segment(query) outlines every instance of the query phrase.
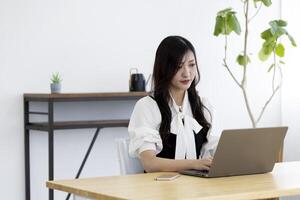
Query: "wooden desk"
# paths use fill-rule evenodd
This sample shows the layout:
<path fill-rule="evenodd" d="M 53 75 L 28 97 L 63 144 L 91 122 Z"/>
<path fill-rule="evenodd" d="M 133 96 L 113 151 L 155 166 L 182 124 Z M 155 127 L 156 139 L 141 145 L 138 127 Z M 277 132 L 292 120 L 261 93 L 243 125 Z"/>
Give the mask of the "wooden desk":
<path fill-rule="evenodd" d="M 72 180 L 50 181 L 46 183 L 47 187 L 58 190 L 72 193 L 76 195 L 88 198 L 105 200 L 128 199 L 141 199 L 145 200 L 150 199 L 188 199 L 211 200 L 224 200 L 259 199 L 279 197 L 285 196 L 300 195 L 300 161 L 296 162 L 291 162 L 277 163 L 272 173 L 253 175 L 228 177 L 222 178 L 211 178 L 211 179 L 187 176 L 182 176 L 172 181 L 155 181 L 154 178 L 163 173 L 152 173 L 135 175 L 103 177 Z"/>

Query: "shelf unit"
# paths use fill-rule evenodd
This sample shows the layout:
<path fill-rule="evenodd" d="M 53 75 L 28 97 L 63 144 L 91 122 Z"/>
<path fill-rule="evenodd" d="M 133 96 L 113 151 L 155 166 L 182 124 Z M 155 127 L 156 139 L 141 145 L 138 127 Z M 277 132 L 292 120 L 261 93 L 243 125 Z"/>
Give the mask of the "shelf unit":
<path fill-rule="evenodd" d="M 115 92 L 113 93 L 71 93 L 49 94 L 26 93 L 23 95 L 24 107 L 24 132 L 25 154 L 25 190 L 26 200 L 30 200 L 30 136 L 30 130 L 36 130 L 48 132 L 48 180 L 53 180 L 54 176 L 54 148 L 53 150 L 54 134 L 55 130 L 87 128 L 96 128 L 96 131 L 91 142 L 75 178 L 79 177 L 82 170 L 96 140 L 100 129 L 107 127 L 127 127 L 130 119 L 98 120 L 63 121 L 54 121 L 54 108 L 55 102 L 68 102 L 105 101 L 135 100 L 137 100 L 149 94 L 146 92 Z M 31 111 L 29 103 L 31 102 L 47 102 L 48 108 L 48 112 Z M 31 114 L 36 115 L 46 115 L 48 119 L 46 122 L 32 122 L 28 119 Z M 54 195 L 53 190 L 49 188 L 49 200 L 54 200 Z M 70 195 L 68 195 L 66 199 L 69 199 Z"/>

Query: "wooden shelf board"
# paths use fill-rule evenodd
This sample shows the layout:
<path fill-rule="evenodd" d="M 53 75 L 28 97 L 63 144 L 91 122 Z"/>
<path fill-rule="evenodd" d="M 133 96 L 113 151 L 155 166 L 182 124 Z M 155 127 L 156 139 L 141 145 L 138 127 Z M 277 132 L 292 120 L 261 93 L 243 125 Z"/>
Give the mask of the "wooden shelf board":
<path fill-rule="evenodd" d="M 61 93 L 57 94 L 43 93 L 24 93 L 23 96 L 25 101 L 44 101 L 46 102 L 51 101 L 55 102 L 68 101 L 89 101 L 110 100 L 131 100 L 138 99 L 145 96 L 149 95 L 149 93 L 147 92 L 111 92 L 107 93 Z"/>

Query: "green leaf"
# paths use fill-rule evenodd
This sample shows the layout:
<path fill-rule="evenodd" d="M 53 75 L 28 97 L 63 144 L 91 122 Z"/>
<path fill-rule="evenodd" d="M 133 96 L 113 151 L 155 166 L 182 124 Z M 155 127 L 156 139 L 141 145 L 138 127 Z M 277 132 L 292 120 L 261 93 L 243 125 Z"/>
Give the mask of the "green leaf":
<path fill-rule="evenodd" d="M 234 14 L 229 14 L 227 17 L 227 21 L 228 25 L 232 31 L 233 30 L 236 34 L 240 35 L 241 31 L 241 28 L 238 20 Z"/>
<path fill-rule="evenodd" d="M 249 63 L 251 62 L 249 56 L 245 56 L 240 54 L 240 56 L 239 54 L 236 60 L 237 61 L 239 65 L 244 66 L 245 66 Z"/>
<path fill-rule="evenodd" d="M 283 27 L 287 26 L 287 22 L 284 20 L 280 19 L 278 20 L 273 20 L 269 22 L 270 27 L 271 26 L 275 25 L 276 26 Z"/>
<path fill-rule="evenodd" d="M 262 61 L 266 61 L 269 57 L 271 54 L 266 54 L 264 50 L 264 48 L 262 48 L 259 53 L 259 59 Z"/>
<path fill-rule="evenodd" d="M 285 64 L 285 61 L 284 63 L 281 59 L 279 62 L 279 63 L 284 64 Z"/>
<path fill-rule="evenodd" d="M 280 43 L 276 46 L 275 51 L 276 55 L 280 57 L 284 57 L 285 49 L 283 45 L 283 44 Z"/>
<path fill-rule="evenodd" d="M 274 21 L 270 21 L 269 24 L 271 27 L 270 32 L 271 30 L 272 35 L 275 35 L 277 38 L 284 34 L 286 34 L 286 30 L 283 28 L 281 28 L 287 25 L 287 23 L 285 21 L 281 20 L 272 20 Z"/>
<path fill-rule="evenodd" d="M 291 43 L 295 48 L 297 45 L 294 39 L 291 35 L 286 32 L 287 35 Z"/>
<path fill-rule="evenodd" d="M 232 8 L 230 7 L 228 8 L 227 8 L 218 12 L 217 15 L 218 16 L 224 17 L 225 19 L 225 15 L 226 16 L 228 12 L 232 12 Z"/>
<path fill-rule="evenodd" d="M 271 6 L 272 3 L 271 0 L 262 0 L 262 3 L 267 7 Z"/>
<path fill-rule="evenodd" d="M 261 38 L 265 40 L 259 53 L 259 56 L 260 60 L 264 61 L 268 59 L 268 58 L 273 51 L 276 55 L 280 57 L 284 57 L 285 53 L 285 49 L 283 44 L 279 43 L 278 45 L 277 43 L 278 39 L 283 35 L 287 35 L 289 39 L 293 46 L 297 46 L 295 41 L 293 37 L 288 33 L 284 27 L 287 26 L 287 22 L 283 20 L 279 19 L 280 20 L 274 20 L 269 22 L 270 28 L 266 30 L 261 33 Z"/>
<path fill-rule="evenodd" d="M 52 83 L 59 83 L 63 80 L 60 78 L 60 76 L 58 72 L 54 73 L 52 73 L 52 75 L 51 79 Z"/>
<path fill-rule="evenodd" d="M 274 50 L 276 46 L 276 41 L 271 38 L 271 39 L 264 42 L 262 48 L 265 54 L 267 55 L 271 54 Z"/>
<path fill-rule="evenodd" d="M 229 11 L 229 13 L 228 11 L 226 15 L 232 14 L 235 15 L 237 13 L 234 11 Z"/>
<path fill-rule="evenodd" d="M 228 17 L 226 17 L 226 20 L 223 20 L 227 23 L 224 23 L 224 29 L 222 33 L 222 34 L 227 35 L 229 35 L 233 30 L 231 26 L 229 25 L 228 21 Z"/>
<path fill-rule="evenodd" d="M 267 40 L 268 40 L 268 39 L 273 37 L 273 34 L 272 34 L 270 29 L 269 29 L 265 30 L 265 31 L 261 33 L 261 38 Z"/>
<path fill-rule="evenodd" d="M 269 23 L 270 27 L 271 26 L 270 32 L 271 30 L 272 35 L 275 35 L 278 29 L 278 25 L 277 25 L 276 21 L 272 21 L 270 22 Z"/>
<path fill-rule="evenodd" d="M 214 30 L 214 35 L 217 36 L 223 32 L 224 32 L 224 18 L 220 17 L 222 16 L 217 16 L 216 18 L 216 22 Z"/>
<path fill-rule="evenodd" d="M 261 2 L 267 7 L 268 7 L 272 4 L 271 0 L 254 0 L 255 6 L 257 2 Z"/>
<path fill-rule="evenodd" d="M 286 30 L 284 28 L 278 27 L 278 28 L 275 34 L 276 34 L 277 39 L 278 38 L 283 35 L 286 34 Z"/>
<path fill-rule="evenodd" d="M 241 32 L 241 28 L 237 18 L 235 17 L 236 12 L 231 9 L 233 8 L 227 8 L 223 10 L 222 10 L 217 13 L 216 22 L 214 31 L 214 35 L 217 36 L 221 34 L 226 35 L 228 35 L 233 31 L 238 34 L 242 33 Z"/>
<path fill-rule="evenodd" d="M 278 26 L 284 27 L 287 26 L 287 22 L 283 20 L 279 19 L 280 20 L 276 20 Z"/>
<path fill-rule="evenodd" d="M 274 63 L 269 67 L 268 72 L 270 72 L 275 66 L 275 64 Z"/>

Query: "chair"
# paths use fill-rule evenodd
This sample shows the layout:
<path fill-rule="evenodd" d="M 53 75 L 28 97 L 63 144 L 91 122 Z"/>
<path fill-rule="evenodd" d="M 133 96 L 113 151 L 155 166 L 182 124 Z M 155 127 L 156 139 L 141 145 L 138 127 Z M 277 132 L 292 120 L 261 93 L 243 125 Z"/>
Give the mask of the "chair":
<path fill-rule="evenodd" d="M 128 151 L 129 143 L 129 139 L 127 138 L 119 138 L 121 139 L 116 139 L 117 147 L 118 158 L 119 162 L 120 170 L 120 174 L 123 175 L 133 174 L 142 173 L 144 172 L 144 169 L 139 159 L 130 157 Z M 86 199 L 78 196 L 74 196 L 74 200 L 88 200 Z"/>
<path fill-rule="evenodd" d="M 133 174 L 142 173 L 144 172 L 144 169 L 139 159 L 130 157 L 128 152 L 129 144 L 129 139 L 127 138 L 119 138 L 121 139 L 116 139 L 118 156 L 120 168 L 120 174 L 123 175 Z"/>

